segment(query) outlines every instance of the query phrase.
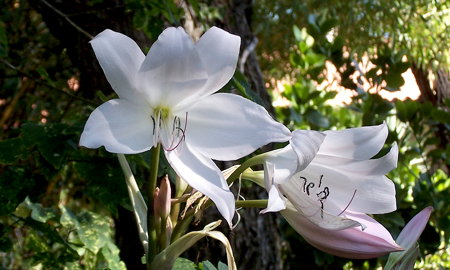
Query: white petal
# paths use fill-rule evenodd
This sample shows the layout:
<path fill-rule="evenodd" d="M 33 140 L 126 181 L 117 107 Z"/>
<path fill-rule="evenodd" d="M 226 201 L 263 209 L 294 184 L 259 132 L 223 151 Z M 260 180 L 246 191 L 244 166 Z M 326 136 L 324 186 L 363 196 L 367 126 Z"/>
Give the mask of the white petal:
<path fill-rule="evenodd" d="M 369 217 L 355 216 L 354 218 L 367 226 L 363 232 L 360 227 L 354 227 L 342 230 L 330 230 L 321 228 L 312 223 L 306 218 L 293 209 L 292 205 L 288 204 L 286 210 L 281 211 L 281 213 L 295 230 L 304 237 L 307 242 L 319 249 L 330 254 L 337 256 L 356 259 L 363 259 L 379 257 L 391 252 L 402 250 L 399 246 L 392 241 L 392 238 L 383 226 Z"/>
<path fill-rule="evenodd" d="M 219 93 L 204 98 L 190 108 L 187 122 L 186 141 L 202 154 L 217 160 L 234 160 L 249 154 L 258 148 L 271 142 L 283 142 L 289 140 L 290 136 L 290 132 L 286 127 L 272 119 L 266 110 L 261 106 L 246 99 L 236 95 L 231 94 Z"/>
<path fill-rule="evenodd" d="M 386 174 L 392 170 L 397 167 L 398 153 L 398 146 L 394 143 L 390 151 L 384 156 L 380 158 L 376 159 L 359 160 L 355 160 L 344 158 L 340 158 L 333 156 L 329 156 L 318 154 L 313 161 L 317 164 L 321 164 L 327 167 L 344 172 L 342 173 L 356 174 L 365 178 L 370 175 L 382 175 Z"/>
<path fill-rule="evenodd" d="M 298 178 L 303 177 L 309 182 L 314 183 L 314 187 L 310 188 L 310 194 L 316 194 L 327 188 L 329 194 L 325 201 L 323 199 L 324 209 L 334 215 L 338 215 L 345 210 L 351 210 L 360 212 L 373 214 L 390 212 L 396 210 L 395 187 L 393 183 L 383 175 L 377 175 L 373 176 L 360 174 L 353 174 L 320 164 L 316 164 L 314 160 L 305 170 L 294 176 Z"/>
<path fill-rule="evenodd" d="M 355 188 L 356 192 L 353 201 L 349 204 L 348 210 L 352 211 L 365 213 L 372 214 L 382 214 L 392 212 L 396 210 L 395 185 L 391 180 L 384 176 L 379 176 L 368 179 Z"/>
<path fill-rule="evenodd" d="M 307 167 L 309 163 L 313 160 L 326 136 L 322 133 L 317 131 L 307 130 L 295 130 L 292 134 L 292 138 L 290 141 L 291 146 L 297 155 L 298 159 L 298 171 L 302 170 Z"/>
<path fill-rule="evenodd" d="M 211 94 L 222 88 L 232 77 L 235 71 L 238 59 L 240 46 L 240 37 L 229 33 L 216 27 L 212 27 L 203 35 L 195 46 L 198 53 L 208 74 L 208 81 L 205 87 L 205 95 Z"/>
<path fill-rule="evenodd" d="M 134 41 L 128 37 L 120 33 L 115 32 L 111 30 L 104 30 L 91 41 L 90 43 L 109 83 L 121 99 L 125 99 L 137 103 L 142 103 L 146 100 L 143 94 L 139 92 L 137 81 L 137 72 L 145 57 L 142 51 Z"/>
<path fill-rule="evenodd" d="M 296 153 L 292 149 L 291 145 L 287 145 L 287 146 L 281 149 L 276 150 L 272 151 L 266 153 L 266 163 L 274 164 L 276 168 L 270 175 L 271 179 L 270 185 L 275 184 L 282 184 L 290 178 L 297 170 L 298 165 Z M 269 172 L 265 167 L 265 171 Z"/>
<path fill-rule="evenodd" d="M 284 197 L 274 185 L 270 188 L 268 196 L 268 203 L 267 208 L 260 211 L 261 215 L 262 214 L 269 212 L 277 212 L 282 210 L 286 208 L 286 200 Z"/>
<path fill-rule="evenodd" d="M 185 32 L 181 27 L 177 28 L 170 27 L 163 31 L 160 35 L 157 41 L 153 44 L 140 69 L 139 74 L 143 87 L 150 97 L 152 105 L 161 105 L 172 107 L 176 105 L 192 95 L 196 95 L 196 91 L 202 91 L 203 87 L 208 79 L 208 75 L 190 37 Z"/>
<path fill-rule="evenodd" d="M 366 234 L 371 234 L 369 235 L 375 236 L 382 239 L 387 242 L 391 245 L 394 246 L 398 246 L 398 245 L 394 240 L 388 230 L 378 222 L 376 220 L 369 216 L 361 213 L 356 213 L 349 211 L 348 211 L 345 216 L 360 223 L 365 225 L 364 229 L 358 228 L 356 228 L 362 231 Z"/>
<path fill-rule="evenodd" d="M 371 126 L 355 128 L 337 131 L 325 131 L 326 137 L 321 146 L 318 154 L 331 155 L 353 159 L 369 159 L 379 152 L 383 146 L 388 134 L 388 130 L 386 124 L 384 123 L 377 126 Z"/>
<path fill-rule="evenodd" d="M 80 145 L 90 148 L 97 148 L 103 145 L 109 152 L 126 154 L 139 153 L 150 149 L 153 143 L 153 126 L 150 120 L 150 113 L 147 107 L 138 105 L 122 99 L 115 99 L 104 103 L 93 111 L 86 123 L 80 139 Z"/>
<path fill-rule="evenodd" d="M 187 144 L 182 144 L 172 151 L 165 151 L 167 159 L 173 168 L 181 178 L 185 180 L 188 184 L 210 198 L 215 204 L 219 211 L 231 226 L 231 222 L 235 212 L 235 202 L 233 194 L 230 192 L 226 182 L 221 172 L 211 159 L 205 157 L 200 154 L 192 151 Z"/>
<path fill-rule="evenodd" d="M 264 166 L 264 185 L 266 189 L 269 193 L 268 194 L 268 203 L 267 208 L 259 212 L 262 214 L 269 212 L 277 212 L 281 210 L 285 209 L 286 204 L 286 200 L 285 198 L 278 189 L 276 184 L 274 184 L 274 174 L 278 169 L 275 168 L 275 164 L 270 161 L 266 159 Z"/>

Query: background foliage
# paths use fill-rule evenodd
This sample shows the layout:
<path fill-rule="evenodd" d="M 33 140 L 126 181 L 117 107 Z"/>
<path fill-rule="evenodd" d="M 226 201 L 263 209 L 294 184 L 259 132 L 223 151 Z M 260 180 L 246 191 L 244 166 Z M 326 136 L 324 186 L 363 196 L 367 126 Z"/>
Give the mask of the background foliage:
<path fill-rule="evenodd" d="M 124 257 L 129 257 L 124 238 L 123 223 L 130 207 L 122 174 L 115 157 L 101 149 L 95 151 L 77 147 L 80 133 L 89 114 L 98 104 L 114 96 L 109 86 L 89 77 L 98 64 L 94 61 L 84 63 L 82 59 L 89 59 L 88 38 L 74 27 L 71 41 L 62 38 L 57 26 L 61 23 L 72 23 L 94 35 L 109 26 L 108 15 L 122 23 L 115 26 L 141 37 L 147 50 L 165 26 L 182 24 L 194 37 L 212 24 L 227 28 L 236 3 L 230 6 L 226 1 L 146 1 L 138 0 L 116 1 L 90 0 L 82 4 L 75 0 L 69 4 L 75 7 L 70 13 L 53 1 L 6 0 L 0 3 L 0 203 L 0 269 L 125 269 Z M 379 124 L 386 120 L 390 130 L 386 149 L 395 142 L 400 146 L 399 167 L 389 175 L 397 187 L 398 212 L 374 217 L 388 228 L 395 238 L 405 223 L 426 206 L 432 205 L 435 209 L 420 241 L 422 256 L 416 266 L 422 269 L 450 269 L 450 191 L 449 169 L 450 163 L 450 93 L 448 81 L 450 5 L 449 1 L 386 1 L 382 0 L 350 1 L 329 0 L 320 2 L 291 0 L 275 1 L 260 0 L 253 3 L 247 15 L 252 31 L 258 37 L 257 56 L 267 87 L 275 88 L 277 80 L 284 79 L 283 91 L 269 89 L 273 100 L 285 100 L 284 105 L 273 108 L 275 117 L 290 128 L 325 130 Z M 318 269 L 374 269 L 383 264 L 386 258 L 363 261 L 342 259 L 325 254 L 312 248 L 279 217 L 283 269 L 297 269 L 299 264 Z M 402 75 L 408 68 L 412 69 L 421 91 L 419 100 L 386 100 L 379 94 L 381 90 L 396 91 L 405 83 Z M 224 90 L 239 93 L 263 105 L 263 97 L 258 95 L 249 75 L 241 70 Z M 352 90 L 354 95 L 349 105 L 331 105 L 339 89 L 331 84 L 319 87 L 326 79 L 329 65 L 335 66 L 338 86 Z M 198 258 L 187 254 L 198 265 L 186 260 L 177 260 L 176 269 L 224 269 L 218 258 Z M 138 181 L 148 178 L 148 154 L 144 153 L 130 158 Z M 367 58 L 372 65 L 363 71 L 360 65 Z M 161 169 L 161 174 L 171 172 L 166 163 Z M 70 45 L 81 50 L 79 55 L 74 55 Z M 61 20 L 48 20 L 48 15 Z M 138 257 L 143 252 L 133 249 Z M 236 255 L 245 252 L 235 249 Z M 128 269 L 139 269 L 128 264 Z"/>

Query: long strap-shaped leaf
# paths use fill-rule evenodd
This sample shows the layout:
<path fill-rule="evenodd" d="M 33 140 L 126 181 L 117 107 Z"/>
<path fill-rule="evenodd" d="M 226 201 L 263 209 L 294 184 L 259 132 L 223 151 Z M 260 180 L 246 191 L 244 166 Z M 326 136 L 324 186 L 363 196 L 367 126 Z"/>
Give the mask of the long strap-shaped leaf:
<path fill-rule="evenodd" d="M 229 270 L 237 270 L 233 254 L 230 243 L 226 237 L 222 232 L 216 231 L 211 231 L 220 225 L 221 221 L 216 221 L 205 226 L 202 231 L 196 231 L 188 233 L 177 240 L 157 255 L 151 264 L 151 269 L 164 270 L 171 270 L 176 259 L 185 251 L 192 246 L 198 241 L 203 238 L 207 236 L 211 237 L 222 242 L 226 249 L 227 257 L 227 262 Z"/>
<path fill-rule="evenodd" d="M 148 250 L 148 244 L 147 221 L 147 206 L 141 193 L 138 187 L 129 165 L 124 155 L 122 154 L 117 154 L 120 164 L 124 174 L 130 198 L 133 208 L 137 223 L 139 234 L 140 239 L 146 254 L 147 254 Z"/>

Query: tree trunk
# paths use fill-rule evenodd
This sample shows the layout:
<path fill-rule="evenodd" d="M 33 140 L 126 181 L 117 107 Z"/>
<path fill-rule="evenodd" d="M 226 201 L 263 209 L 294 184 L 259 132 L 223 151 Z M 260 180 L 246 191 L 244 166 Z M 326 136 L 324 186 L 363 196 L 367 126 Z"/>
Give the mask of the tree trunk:
<path fill-rule="evenodd" d="M 92 38 L 107 28 L 124 34 L 132 38 L 140 45 L 148 45 L 149 41 L 144 34 L 134 29 L 132 22 L 132 13 L 126 13 L 125 4 L 123 0 L 97 1 L 94 5 L 88 1 L 79 0 L 73 1 L 40 0 L 36 1 L 30 1 L 30 5 L 36 9 L 42 16 L 50 32 L 59 40 L 62 47 L 67 49 L 68 55 L 74 66 L 79 68 L 80 86 L 79 91 L 84 98 L 94 98 L 96 91 L 102 91 L 107 95 L 112 94 L 112 89 L 108 83 L 89 43 Z"/>
<path fill-rule="evenodd" d="M 411 68 L 414 75 L 420 91 L 421 95 L 419 100 L 423 102 L 429 102 L 436 107 L 444 108 L 444 110 L 448 110 L 447 106 L 444 103 L 445 99 L 450 97 L 450 85 L 449 81 L 448 74 L 442 70 L 439 70 L 436 75 L 436 80 L 434 84 L 434 89 L 432 89 L 426 71 L 417 66 L 414 63 Z M 448 128 L 443 123 L 439 123 L 434 126 L 436 127 L 434 132 L 437 138 L 439 138 L 439 148 L 446 149 L 449 144 L 450 140 L 450 132 Z M 442 169 L 446 169 L 446 173 L 450 173 L 450 168 L 449 164 L 442 164 Z"/>

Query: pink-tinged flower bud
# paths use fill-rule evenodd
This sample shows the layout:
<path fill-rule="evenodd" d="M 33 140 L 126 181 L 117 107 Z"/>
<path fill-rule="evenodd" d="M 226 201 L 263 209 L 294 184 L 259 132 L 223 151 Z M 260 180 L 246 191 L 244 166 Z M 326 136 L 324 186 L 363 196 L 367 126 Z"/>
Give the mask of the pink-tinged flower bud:
<path fill-rule="evenodd" d="M 154 191 L 153 204 L 154 213 L 156 217 L 160 217 L 161 215 L 161 209 L 159 195 L 160 191 L 159 187 L 156 187 Z"/>
<path fill-rule="evenodd" d="M 419 250 L 417 242 L 427 223 L 434 208 L 430 206 L 425 208 L 410 220 L 400 233 L 396 240 L 396 241 L 401 247 L 405 249 L 404 251 L 396 253 L 391 253 L 385 266 L 384 270 L 399 269 L 414 269 L 414 265 L 416 260 L 419 255 Z"/>
<path fill-rule="evenodd" d="M 154 204 L 155 210 L 155 214 L 160 217 L 161 217 L 164 221 L 169 214 L 170 214 L 171 206 L 171 189 L 170 182 L 167 175 L 161 180 L 161 182 L 158 194 L 155 198 Z"/>
<path fill-rule="evenodd" d="M 331 230 L 322 228 L 308 220 L 308 218 L 298 212 L 292 205 L 288 204 L 287 208 L 281 211 L 281 213 L 291 226 L 309 243 L 313 246 L 325 252 L 336 256 L 354 259 L 365 259 L 379 257 L 394 251 L 400 251 L 403 249 L 396 244 L 389 232 L 379 223 L 367 215 L 358 213 L 356 214 L 347 213 L 346 217 L 365 225 L 364 231 L 360 226 L 339 230 Z"/>

